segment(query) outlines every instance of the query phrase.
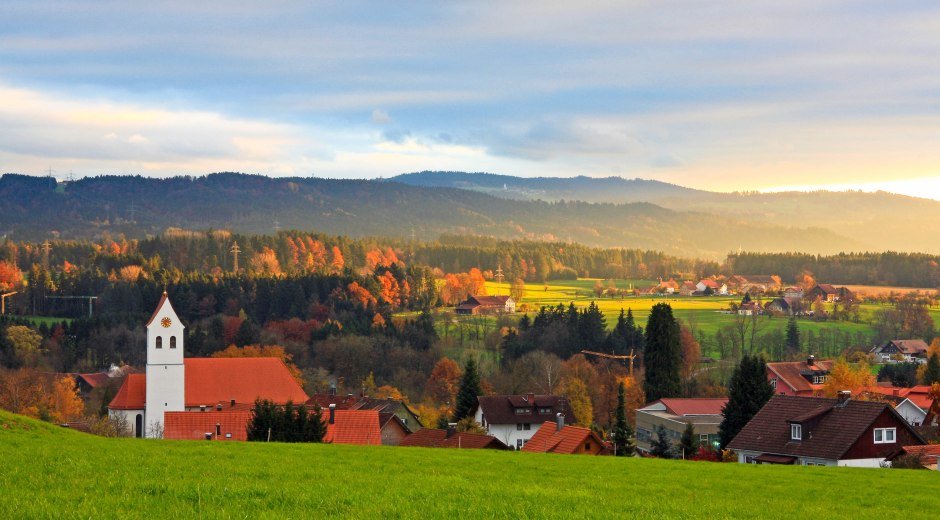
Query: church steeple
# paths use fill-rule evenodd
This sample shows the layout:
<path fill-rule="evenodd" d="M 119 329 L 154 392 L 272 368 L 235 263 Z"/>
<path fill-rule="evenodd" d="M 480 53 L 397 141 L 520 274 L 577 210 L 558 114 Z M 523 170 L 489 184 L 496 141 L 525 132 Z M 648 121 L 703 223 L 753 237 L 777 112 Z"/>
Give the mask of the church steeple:
<path fill-rule="evenodd" d="M 148 437 L 157 437 L 162 436 L 165 411 L 185 411 L 184 334 L 184 328 L 173 308 L 165 290 L 151 318 L 146 324 L 147 334 L 146 398 L 145 410 L 146 432 Z"/>

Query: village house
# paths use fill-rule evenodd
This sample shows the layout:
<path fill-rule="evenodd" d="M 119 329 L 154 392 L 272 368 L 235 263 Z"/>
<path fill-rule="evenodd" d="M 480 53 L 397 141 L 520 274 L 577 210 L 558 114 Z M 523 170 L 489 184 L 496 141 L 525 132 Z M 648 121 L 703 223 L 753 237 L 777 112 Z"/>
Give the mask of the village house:
<path fill-rule="evenodd" d="M 928 445 L 922 445 L 904 446 L 899 452 L 889 459 L 892 461 L 904 455 L 914 455 L 918 457 L 923 467 L 927 469 L 938 470 L 938 461 L 940 461 L 940 444 L 930 444 Z"/>
<path fill-rule="evenodd" d="M 648 404 L 642 408 L 636 410 L 636 448 L 643 452 L 651 452 L 657 427 L 662 426 L 667 433 L 667 437 L 673 445 L 677 446 L 687 424 L 692 424 L 699 439 L 701 445 L 715 447 L 718 442 L 718 428 L 723 418 L 723 408 L 727 402 L 728 398 L 663 398 Z"/>
<path fill-rule="evenodd" d="M 508 446 L 493 436 L 466 432 L 458 432 L 453 429 L 433 429 L 423 428 L 405 438 L 399 445 L 403 447 L 447 448 L 466 449 L 485 449 L 508 450 Z"/>
<path fill-rule="evenodd" d="M 418 431 L 422 426 L 418 415 L 406 404 L 400 400 L 389 398 L 381 399 L 362 395 L 356 396 L 350 393 L 340 397 L 335 393 L 335 389 L 331 389 L 330 393 L 313 394 L 307 402 L 308 408 L 318 407 L 325 409 L 332 405 L 341 410 L 377 410 L 383 418 L 386 415 L 394 415 L 409 433 Z"/>
<path fill-rule="evenodd" d="M 728 285 L 711 278 L 700 280 L 696 285 L 696 290 L 704 294 L 708 294 L 710 289 L 711 294 L 722 295 L 728 295 Z"/>
<path fill-rule="evenodd" d="M 745 295 L 737 308 L 737 314 L 741 315 L 750 316 L 757 314 L 758 315 L 762 313 L 763 309 L 759 302 L 752 300 L 750 293 L 745 293 Z"/>
<path fill-rule="evenodd" d="M 783 298 L 787 299 L 792 306 L 793 301 L 801 301 L 804 297 L 804 292 L 803 288 L 796 286 L 790 286 L 783 289 L 782 294 Z"/>
<path fill-rule="evenodd" d="M 913 426 L 919 426 L 925 423 L 928 413 L 935 400 L 930 395 L 931 386 L 921 385 L 908 388 L 880 384 L 876 386 L 864 388 L 858 394 L 891 403 L 899 414 Z"/>
<path fill-rule="evenodd" d="M 729 278 L 729 286 L 734 288 L 739 293 L 749 293 L 758 294 L 779 291 L 782 286 L 782 282 L 779 276 L 773 275 L 734 275 Z"/>
<path fill-rule="evenodd" d="M 667 281 L 663 281 L 660 277 L 658 288 L 658 292 L 666 294 L 673 294 L 679 291 L 679 286 L 678 282 L 674 279 L 670 279 Z"/>
<path fill-rule="evenodd" d="M 510 314 L 515 312 L 516 308 L 516 304 L 511 296 L 488 296 L 481 295 L 477 296 L 471 296 L 466 300 L 458 305 L 455 310 L 456 314 L 461 315 L 498 314 Z"/>
<path fill-rule="evenodd" d="M 792 314 L 792 308 L 789 302 L 785 298 L 779 297 L 773 299 L 765 305 L 764 310 L 768 313 L 774 315 L 782 315 L 786 316 Z"/>
<path fill-rule="evenodd" d="M 909 339 L 905 340 L 892 340 L 882 345 L 874 347 L 869 353 L 881 362 L 888 363 L 909 362 L 922 363 L 926 363 L 927 357 L 928 345 L 924 340 L 916 339 Z"/>
<path fill-rule="evenodd" d="M 852 400 L 847 392 L 841 392 L 838 399 L 830 399 L 776 395 L 757 413 L 729 444 L 728 448 L 736 452 L 740 463 L 869 467 L 876 468 L 899 452 L 903 446 L 926 444 L 925 440 L 887 403 Z"/>
<path fill-rule="evenodd" d="M 680 296 L 691 296 L 697 292 L 697 285 L 690 281 L 686 281 L 681 284 L 679 291 Z"/>
<path fill-rule="evenodd" d="M 776 394 L 795 396 L 818 396 L 821 392 L 834 365 L 832 360 L 816 360 L 814 355 L 809 355 L 805 361 L 789 362 L 767 362 L 767 378 Z"/>
<path fill-rule="evenodd" d="M 324 419 L 327 423 L 327 429 L 323 439 L 323 443 L 362 445 L 383 445 L 383 435 L 380 425 L 380 413 L 375 410 L 338 410 L 335 405 L 330 405 Z"/>
<path fill-rule="evenodd" d="M 558 413 L 565 415 L 570 413 L 567 399 L 561 396 L 549 395 L 536 395 L 531 393 L 526 395 L 511 395 L 479 396 L 477 406 L 473 413 L 474 420 L 486 429 L 488 433 L 514 449 L 521 449 L 534 435 L 540 424 L 549 421 L 554 421 Z"/>
<path fill-rule="evenodd" d="M 850 290 L 845 287 L 839 287 L 837 288 L 830 284 L 817 284 L 806 293 L 806 298 L 813 301 L 820 299 L 827 302 L 848 301 L 853 301 L 856 297 Z"/>
<path fill-rule="evenodd" d="M 147 324 L 147 343 L 146 372 L 142 374 L 129 374 L 108 407 L 110 418 L 125 420 L 134 436 L 191 439 L 194 431 L 203 430 L 201 438 L 211 432 L 214 439 L 236 439 L 243 435 L 236 430 L 246 430 L 249 415 L 243 413 L 251 410 L 256 399 L 265 399 L 281 405 L 291 402 L 299 404 L 307 401 L 308 397 L 282 361 L 276 358 L 184 358 L 184 329 L 165 292 Z M 213 411 L 213 416 L 195 417 L 181 414 L 205 414 Z"/>
<path fill-rule="evenodd" d="M 533 453 L 579 454 L 590 455 L 598 455 L 605 451 L 606 446 L 598 435 L 591 429 L 564 424 L 564 414 L 558 413 L 555 421 L 547 421 L 541 424 L 533 437 L 522 447 L 521 451 Z"/>

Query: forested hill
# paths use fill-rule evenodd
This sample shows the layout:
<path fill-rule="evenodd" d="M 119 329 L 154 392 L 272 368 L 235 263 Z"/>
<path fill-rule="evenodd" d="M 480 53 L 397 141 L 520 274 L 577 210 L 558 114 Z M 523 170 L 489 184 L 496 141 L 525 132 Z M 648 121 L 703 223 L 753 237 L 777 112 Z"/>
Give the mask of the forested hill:
<path fill-rule="evenodd" d="M 884 192 L 868 193 L 856 191 L 842 192 L 827 191 L 764 193 L 725 193 L 696 190 L 657 181 L 641 179 L 575 177 L 571 178 L 526 178 L 482 173 L 438 172 L 425 171 L 397 176 L 390 180 L 421 186 L 451 187 L 487 193 L 504 198 L 524 200 L 579 200 L 588 202 L 609 203 L 647 202 L 678 211 L 701 212 L 754 223 L 803 227 L 820 227 L 867 245 L 870 249 L 940 253 L 940 243 L 927 238 L 940 234 L 940 202 Z"/>
<path fill-rule="evenodd" d="M 198 230 L 225 229 L 246 233 L 273 233 L 275 228 L 309 230 L 353 236 L 415 236 L 420 239 L 435 239 L 443 233 L 510 238 L 574 241 L 590 246 L 653 249 L 685 257 L 694 256 L 720 259 L 733 250 L 828 253 L 864 249 L 868 245 L 820 228 L 797 228 L 701 213 L 676 211 L 645 203 L 613 205 L 576 202 L 511 201 L 468 190 L 422 187 L 382 181 L 299 178 L 269 178 L 264 176 L 223 173 L 201 177 L 147 178 L 136 176 L 107 176 L 86 178 L 65 184 L 50 179 L 8 174 L 0 178 L 0 198 L 4 205 L 0 217 L 0 234 L 15 239 L 39 240 L 53 236 L 64 238 L 94 238 L 106 233 L 136 238 L 160 233 L 169 227 Z"/>

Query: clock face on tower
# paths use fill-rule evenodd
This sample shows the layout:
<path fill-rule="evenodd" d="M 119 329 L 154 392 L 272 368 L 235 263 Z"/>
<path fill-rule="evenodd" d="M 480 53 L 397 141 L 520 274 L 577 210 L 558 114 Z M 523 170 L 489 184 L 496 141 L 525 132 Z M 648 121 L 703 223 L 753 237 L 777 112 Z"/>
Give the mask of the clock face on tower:
<path fill-rule="evenodd" d="M 164 317 L 161 321 L 161 325 L 165 328 L 169 328 L 172 324 L 172 320 L 168 317 Z"/>

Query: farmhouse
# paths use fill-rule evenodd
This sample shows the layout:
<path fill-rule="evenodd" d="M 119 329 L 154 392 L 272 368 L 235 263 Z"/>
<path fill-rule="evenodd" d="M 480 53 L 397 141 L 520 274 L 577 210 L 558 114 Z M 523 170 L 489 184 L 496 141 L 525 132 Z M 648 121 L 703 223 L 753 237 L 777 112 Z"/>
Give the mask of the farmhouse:
<path fill-rule="evenodd" d="M 729 399 L 725 398 L 662 398 L 636 410 L 636 432 L 637 449 L 644 452 L 650 452 L 657 427 L 662 426 L 666 431 L 671 442 L 677 446 L 687 424 L 691 423 L 699 437 L 700 445 L 713 446 L 718 442 L 718 428 L 723 418 L 722 409 Z"/>
<path fill-rule="evenodd" d="M 734 275 L 729 278 L 729 284 L 733 287 L 740 293 L 756 293 L 775 292 L 780 290 L 782 283 L 780 277 L 775 275 Z"/>
<path fill-rule="evenodd" d="M 481 296 L 471 296 L 456 307 L 456 314 L 463 315 L 492 314 L 515 313 L 515 302 L 511 296 Z"/>
<path fill-rule="evenodd" d="M 134 436 L 191 439 L 194 431 L 203 430 L 201 438 L 212 431 L 214 438 L 236 438 L 236 430 L 246 430 L 248 414 L 256 399 L 266 399 L 278 404 L 307 402 L 308 397 L 281 360 L 276 358 L 184 358 L 183 327 L 165 291 L 147 325 L 147 358 L 146 373 L 128 375 L 109 406 L 109 415 L 113 418 L 121 418 L 129 425 Z M 217 415 L 197 418 L 177 414 L 203 414 L 211 412 Z M 234 424 L 242 420 L 240 429 Z M 235 414 L 223 417 L 216 414 Z M 169 424 L 165 416 L 170 413 Z"/>
<path fill-rule="evenodd" d="M 479 396 L 477 406 L 474 412 L 474 420 L 485 428 L 487 432 L 509 446 L 519 450 L 533 437 L 539 425 L 546 421 L 554 421 L 558 413 L 566 415 L 570 412 L 567 398 L 561 396 L 528 394 L 526 395 L 511 395 Z"/>
<path fill-rule="evenodd" d="M 328 393 L 313 394 L 306 403 L 309 409 L 315 406 L 325 409 L 332 405 L 341 410 L 377 410 L 382 418 L 383 432 L 386 424 L 385 416 L 394 415 L 409 433 L 417 431 L 422 428 L 418 415 L 401 400 L 389 398 L 384 399 L 374 398 L 362 395 L 356 396 L 349 394 L 342 396 L 335 395 L 335 389 Z"/>
<path fill-rule="evenodd" d="M 806 297 L 811 300 L 820 299 L 827 302 L 846 301 L 850 301 L 855 299 L 855 295 L 850 290 L 845 287 L 839 287 L 837 288 L 830 284 L 817 284 L 807 292 Z"/>
<path fill-rule="evenodd" d="M 740 463 L 871 467 L 875 468 L 901 450 L 902 446 L 926 444 L 925 440 L 887 403 L 852 400 L 845 391 L 838 399 L 829 399 L 776 395 L 764 406 L 729 444 L 728 448 L 736 452 Z"/>
<path fill-rule="evenodd" d="M 883 362 L 891 363 L 902 362 L 907 362 L 926 363 L 928 346 L 925 341 L 918 339 L 910 339 L 906 340 L 893 340 L 889 341 L 883 345 L 877 346 L 871 350 L 870 354 L 878 358 Z"/>
<path fill-rule="evenodd" d="M 525 452 L 540 453 L 574 454 L 597 455 L 602 453 L 607 448 L 598 435 L 592 430 L 588 428 L 578 427 L 564 424 L 564 414 L 558 413 L 555 421 L 548 421 L 543 423 L 535 434 L 524 446 L 521 451 Z"/>
<path fill-rule="evenodd" d="M 691 296 L 697 292 L 697 285 L 690 281 L 686 281 L 681 284 L 679 291 L 679 294 L 683 296 Z"/>
<path fill-rule="evenodd" d="M 485 449 L 508 450 L 508 446 L 493 436 L 466 432 L 458 432 L 453 429 L 431 429 L 423 428 L 405 438 L 399 445 L 405 447 L 449 448 L 466 449 Z"/>
<path fill-rule="evenodd" d="M 718 281 L 714 279 L 709 278 L 700 280 L 696 285 L 696 291 L 704 294 L 708 294 L 709 289 L 711 294 L 724 295 L 728 295 L 728 288 L 727 284 Z"/>
<path fill-rule="evenodd" d="M 792 308 L 789 302 L 784 298 L 775 298 L 767 303 L 764 308 L 766 312 L 775 315 L 788 315 L 792 314 Z"/>
<path fill-rule="evenodd" d="M 775 362 L 767 363 L 767 377 L 776 394 L 795 396 L 817 396 L 821 391 L 834 364 L 831 360 L 816 360 L 814 355 L 809 355 L 805 361 L 793 362 Z"/>
<path fill-rule="evenodd" d="M 742 299 L 741 303 L 738 305 L 737 314 L 749 316 L 762 313 L 762 308 L 760 304 L 752 299 L 749 293 L 745 293 L 745 295 Z"/>

